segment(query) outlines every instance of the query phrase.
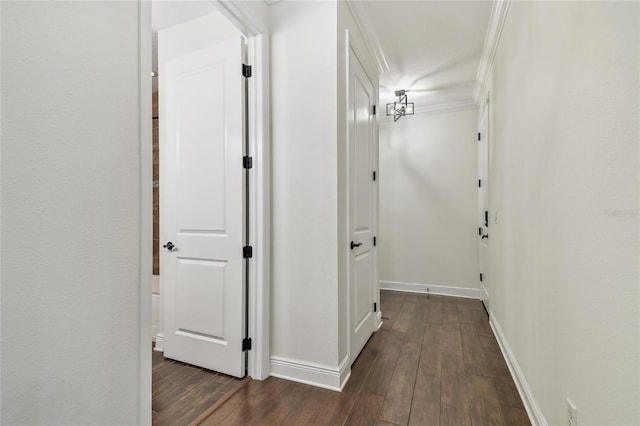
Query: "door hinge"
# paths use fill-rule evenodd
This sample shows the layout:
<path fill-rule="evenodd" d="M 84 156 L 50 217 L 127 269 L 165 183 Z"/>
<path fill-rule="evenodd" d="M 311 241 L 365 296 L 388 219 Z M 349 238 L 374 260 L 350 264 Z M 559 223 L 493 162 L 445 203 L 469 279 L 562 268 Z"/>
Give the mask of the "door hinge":
<path fill-rule="evenodd" d="M 373 246 L 376 246 L 377 244 L 377 238 L 375 235 L 373 238 Z"/>
<path fill-rule="evenodd" d="M 372 108 L 372 115 L 376 115 L 376 105 L 373 105 Z"/>
<path fill-rule="evenodd" d="M 489 226 L 489 222 L 488 211 L 484 211 L 485 225 L 486 228 L 490 227 Z"/>
<path fill-rule="evenodd" d="M 252 76 L 252 66 L 244 64 L 242 64 L 242 73 L 243 77 L 248 78 Z"/>
<path fill-rule="evenodd" d="M 477 135 L 478 141 L 481 141 L 481 134 L 480 131 Z"/>
<path fill-rule="evenodd" d="M 247 246 L 243 247 L 243 258 L 245 259 L 252 258 L 253 250 L 252 251 L 252 246 Z"/>
<path fill-rule="evenodd" d="M 481 188 L 481 181 L 479 178 L 478 183 L 478 187 Z"/>
<path fill-rule="evenodd" d="M 242 341 L 242 352 L 247 351 L 252 349 L 252 339 L 250 338 L 244 338 Z"/>
<path fill-rule="evenodd" d="M 477 228 L 479 229 L 479 235 L 482 236 L 482 227 Z"/>
<path fill-rule="evenodd" d="M 483 275 L 484 274 L 480 273 L 480 280 L 482 283 L 483 279 Z"/>
<path fill-rule="evenodd" d="M 377 302 L 374 302 L 373 306 L 374 308 L 374 312 L 377 312 Z"/>
<path fill-rule="evenodd" d="M 373 171 L 372 176 L 373 174 L 373 181 L 376 181 L 377 176 L 376 175 L 376 171 Z"/>
<path fill-rule="evenodd" d="M 253 160 L 251 156 L 244 156 L 243 159 L 243 168 L 246 169 L 252 169 L 253 165 Z"/>

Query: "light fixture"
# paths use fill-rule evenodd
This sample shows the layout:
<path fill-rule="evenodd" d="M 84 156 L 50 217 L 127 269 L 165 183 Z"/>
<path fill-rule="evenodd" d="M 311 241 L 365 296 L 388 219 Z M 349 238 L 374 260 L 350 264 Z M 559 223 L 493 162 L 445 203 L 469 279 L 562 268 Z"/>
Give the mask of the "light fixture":
<path fill-rule="evenodd" d="M 398 101 L 393 103 L 386 103 L 386 116 L 394 116 L 394 122 L 398 120 L 401 117 L 407 115 L 414 115 L 414 103 L 408 103 L 407 99 L 406 90 L 397 90 L 394 94 L 398 97 Z"/>

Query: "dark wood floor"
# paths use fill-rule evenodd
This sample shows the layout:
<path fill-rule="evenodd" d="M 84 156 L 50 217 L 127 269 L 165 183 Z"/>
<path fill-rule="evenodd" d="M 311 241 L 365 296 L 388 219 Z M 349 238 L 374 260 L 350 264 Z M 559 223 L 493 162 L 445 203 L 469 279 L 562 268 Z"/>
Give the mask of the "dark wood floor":
<path fill-rule="evenodd" d="M 220 399 L 240 382 L 240 379 L 164 358 L 162 353 L 153 351 L 152 394 L 153 425 L 187 425 Z"/>
<path fill-rule="evenodd" d="M 508 426 L 531 425 L 502 355 L 489 327 L 487 316 L 480 302 L 476 300 L 382 291 L 381 307 L 385 320 L 383 327 L 370 340 L 353 366 L 351 377 L 343 391 L 338 393 L 272 377 L 264 381 L 252 381 L 241 389 L 201 424 L 207 425 L 297 425 L 310 424 L 333 425 L 503 425 Z"/>

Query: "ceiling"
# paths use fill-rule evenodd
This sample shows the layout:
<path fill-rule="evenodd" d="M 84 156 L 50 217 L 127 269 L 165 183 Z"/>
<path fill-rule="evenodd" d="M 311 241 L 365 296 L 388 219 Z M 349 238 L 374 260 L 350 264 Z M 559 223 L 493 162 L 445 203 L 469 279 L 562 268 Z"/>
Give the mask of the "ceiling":
<path fill-rule="evenodd" d="M 380 100 L 382 104 L 395 101 L 394 90 L 408 89 L 408 100 L 415 103 L 416 110 L 472 101 L 475 83 L 492 6 L 492 0 L 459 1 L 455 0 L 350 0 L 352 7 L 357 13 L 371 39 L 379 44 L 376 49 L 386 62 L 388 69 L 380 75 Z M 153 32 L 217 10 L 209 0 L 180 1 L 153 0 Z M 264 0 L 269 5 L 280 0 Z"/>
<path fill-rule="evenodd" d="M 377 38 L 389 69 L 380 76 L 380 100 L 384 103 L 394 101 L 394 90 L 408 89 L 408 100 L 415 103 L 416 110 L 448 104 L 471 102 L 485 37 L 492 7 L 492 1 L 452 1 L 354 0 L 361 18 Z"/>

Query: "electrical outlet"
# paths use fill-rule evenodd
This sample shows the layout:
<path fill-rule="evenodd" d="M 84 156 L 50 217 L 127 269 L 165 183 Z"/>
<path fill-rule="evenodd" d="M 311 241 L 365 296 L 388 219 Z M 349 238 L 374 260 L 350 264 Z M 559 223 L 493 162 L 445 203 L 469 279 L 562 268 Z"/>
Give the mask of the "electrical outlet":
<path fill-rule="evenodd" d="M 577 409 L 576 407 L 571 400 L 567 398 L 567 425 L 570 426 L 576 426 L 578 425 L 577 420 Z"/>

